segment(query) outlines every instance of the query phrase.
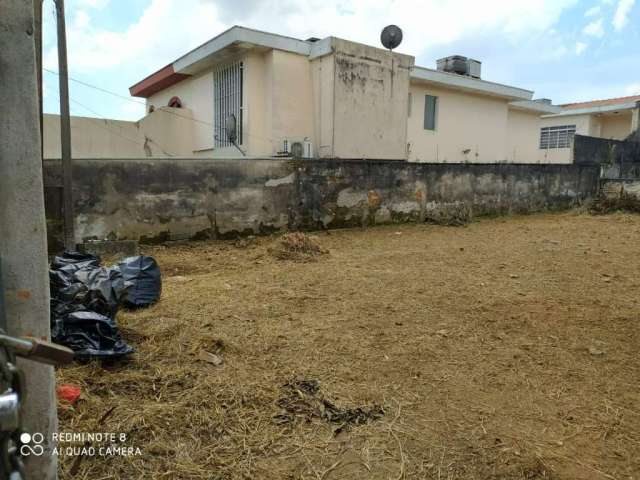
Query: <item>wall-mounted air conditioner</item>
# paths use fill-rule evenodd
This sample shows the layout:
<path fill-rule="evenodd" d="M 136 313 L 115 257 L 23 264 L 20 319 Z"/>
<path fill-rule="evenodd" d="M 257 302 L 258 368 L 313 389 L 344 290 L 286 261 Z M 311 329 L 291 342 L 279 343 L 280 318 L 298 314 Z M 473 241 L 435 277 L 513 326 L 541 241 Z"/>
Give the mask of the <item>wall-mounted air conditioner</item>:
<path fill-rule="evenodd" d="M 300 158 L 309 159 L 314 157 L 313 145 L 309 138 L 305 137 L 304 139 L 291 138 L 283 140 L 282 147 L 282 151 L 277 153 L 296 158 Z"/>

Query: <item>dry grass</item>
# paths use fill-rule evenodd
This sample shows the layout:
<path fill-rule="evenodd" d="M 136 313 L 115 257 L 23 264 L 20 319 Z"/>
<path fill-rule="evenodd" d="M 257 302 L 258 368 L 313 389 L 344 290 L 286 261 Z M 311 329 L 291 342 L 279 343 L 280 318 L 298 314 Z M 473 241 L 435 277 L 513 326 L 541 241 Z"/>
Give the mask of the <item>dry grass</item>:
<path fill-rule="evenodd" d="M 564 214 L 482 220 L 459 230 L 425 224 L 339 231 L 321 235 L 319 243 L 332 252 L 311 263 L 281 261 L 269 253 L 280 241 L 263 237 L 240 249 L 231 242 L 192 243 L 146 249 L 158 259 L 164 274 L 163 299 L 151 309 L 119 314 L 125 339 L 139 350 L 128 363 L 113 365 L 75 365 L 58 371 L 58 380 L 82 385 L 83 398 L 73 409 L 60 409 L 61 430 L 69 432 L 103 431 L 124 432 L 144 453 L 143 457 L 86 458 L 71 475 L 72 459 L 61 460 L 61 479 L 315 479 L 627 479 L 640 477 L 640 345 L 639 216 L 619 214 L 604 216 Z M 385 414 L 344 427 L 323 417 L 321 405 L 326 398 L 341 413 L 380 406 Z M 225 361 L 219 367 L 198 358 L 202 351 L 216 354 Z M 318 387 L 308 389 L 298 382 L 303 379 Z M 98 419 L 115 406 L 101 426 Z M 295 418 L 281 421 L 284 413 Z"/>

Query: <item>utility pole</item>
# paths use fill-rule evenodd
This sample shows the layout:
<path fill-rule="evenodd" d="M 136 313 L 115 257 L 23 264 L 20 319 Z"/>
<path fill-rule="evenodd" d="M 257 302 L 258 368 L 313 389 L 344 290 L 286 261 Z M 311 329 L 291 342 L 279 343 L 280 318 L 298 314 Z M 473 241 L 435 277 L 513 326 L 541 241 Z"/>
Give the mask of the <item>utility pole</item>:
<path fill-rule="evenodd" d="M 43 137 L 43 96 L 42 45 L 43 38 L 42 35 L 42 8 L 43 0 L 33 0 L 34 8 L 34 35 L 36 58 L 38 98 L 39 102 L 39 119 L 40 127 L 41 149 L 41 155 L 44 160 L 44 151 L 43 146 L 44 142 Z"/>
<path fill-rule="evenodd" d="M 30 336 L 46 339 L 50 338 L 49 293 L 42 169 L 38 114 L 37 74 L 34 36 L 35 32 L 33 2 L 22 0 L 1 0 L 0 5 L 0 84 L 0 104 L 4 113 L 0 119 L 0 251 L 8 334 L 16 336 Z M 25 432 L 43 434 L 45 452 L 42 456 L 30 455 L 24 459 L 27 472 L 27 479 L 52 480 L 56 479 L 57 459 L 52 454 L 52 433 L 56 431 L 57 425 L 53 367 L 18 359 L 17 366 L 25 375 L 26 398 L 23 404 L 22 427 Z"/>
<path fill-rule="evenodd" d="M 60 102 L 61 142 L 61 147 L 63 186 L 63 202 L 64 236 L 65 249 L 72 251 L 76 249 L 74 219 L 73 191 L 71 147 L 71 133 L 69 103 L 68 72 L 65 17 L 64 0 L 55 0 L 56 9 L 57 31 L 58 59 Z"/>

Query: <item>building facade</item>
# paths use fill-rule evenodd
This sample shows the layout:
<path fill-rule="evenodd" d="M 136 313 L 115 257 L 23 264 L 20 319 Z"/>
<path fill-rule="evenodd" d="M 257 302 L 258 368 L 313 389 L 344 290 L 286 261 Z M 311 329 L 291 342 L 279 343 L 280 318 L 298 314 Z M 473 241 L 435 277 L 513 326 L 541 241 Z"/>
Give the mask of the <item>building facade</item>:
<path fill-rule="evenodd" d="M 290 153 L 294 147 L 310 158 L 391 159 L 425 162 L 540 162 L 537 134 L 543 114 L 554 113 L 560 110 L 544 102 L 532 101 L 532 91 L 481 80 L 479 62 L 473 61 L 473 74 L 447 71 L 414 66 L 414 57 L 336 38 L 301 40 L 239 27 L 233 27 L 131 87 L 131 94 L 146 99 L 148 111 L 176 104 L 191 111 L 195 121 L 193 154 L 199 156 L 270 156 Z M 230 115 L 236 119 L 237 140 L 235 145 L 226 138 L 226 120 Z"/>
<path fill-rule="evenodd" d="M 73 153 L 77 158 L 163 156 L 206 157 L 214 158 L 292 156 L 307 158 L 384 159 L 447 163 L 572 163 L 572 135 L 579 134 L 622 139 L 638 128 L 638 97 L 555 106 L 548 99 L 533 100 L 533 91 L 481 79 L 481 63 L 458 55 L 438 60 L 436 70 L 415 65 L 415 57 L 333 37 L 302 40 L 235 26 L 130 87 L 130 94 L 145 99 L 147 115 L 136 123 L 76 117 L 72 119 Z M 56 115 L 45 117 L 45 158 L 59 157 L 59 121 Z"/>
<path fill-rule="evenodd" d="M 562 111 L 558 113 L 543 116 L 540 132 L 540 149 L 549 157 L 561 163 L 570 163 L 572 159 L 572 139 L 575 134 L 618 140 L 625 140 L 640 127 L 640 95 L 561 105 Z"/>

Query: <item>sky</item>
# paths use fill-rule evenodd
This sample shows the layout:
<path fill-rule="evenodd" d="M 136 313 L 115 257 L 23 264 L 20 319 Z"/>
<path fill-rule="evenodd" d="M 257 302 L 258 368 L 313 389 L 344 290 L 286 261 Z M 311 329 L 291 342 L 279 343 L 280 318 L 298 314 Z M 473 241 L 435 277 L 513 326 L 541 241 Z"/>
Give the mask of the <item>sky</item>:
<path fill-rule="evenodd" d="M 122 98 L 85 86 L 75 81 L 70 82 L 71 113 L 75 115 L 130 120 L 137 120 L 144 115 L 144 99 L 130 97 L 128 87 L 233 25 L 239 25 L 300 38 L 334 36 L 378 46 L 380 30 L 392 22 L 403 29 L 404 41 L 397 51 L 415 56 L 416 65 L 435 68 L 435 59 L 454 54 L 469 56 L 482 61 L 482 78 L 535 91 L 535 98 L 551 98 L 555 104 L 640 94 L 640 0 L 279 0 L 65 0 L 70 78 L 119 94 Z M 56 27 L 53 0 L 44 0 L 44 112 L 57 113 L 59 100 L 57 72 Z"/>

